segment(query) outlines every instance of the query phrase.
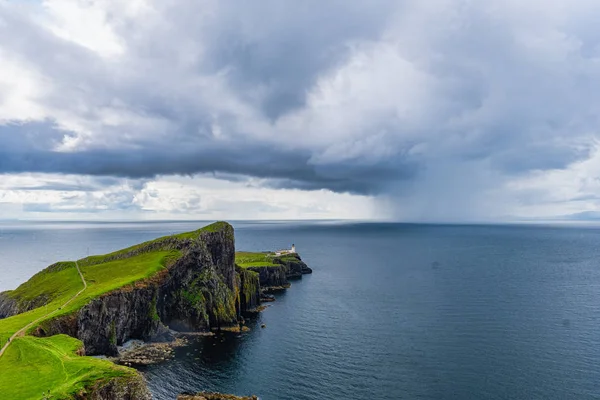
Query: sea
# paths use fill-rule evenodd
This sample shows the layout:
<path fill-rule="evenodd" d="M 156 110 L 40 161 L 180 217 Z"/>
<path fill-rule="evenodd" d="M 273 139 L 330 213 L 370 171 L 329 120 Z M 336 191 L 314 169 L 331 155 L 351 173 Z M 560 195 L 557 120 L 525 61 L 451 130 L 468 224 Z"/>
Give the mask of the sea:
<path fill-rule="evenodd" d="M 243 395 L 257 394 L 262 400 L 530 399 L 600 399 L 600 228 L 596 226 L 510 225 L 433 225 L 323 221 L 234 222 L 237 250 L 258 251 L 285 248 L 294 243 L 301 257 L 315 272 L 294 283 L 259 315 L 248 318 L 249 332 L 192 338 L 187 346 L 177 349 L 175 359 L 142 370 L 155 399 L 174 399 L 179 392 L 215 391 Z M 51 263 L 107 252 L 164 235 L 193 230 L 203 226 L 204 222 L 69 223 L 1 222 L 0 227 L 0 290 L 12 289 Z"/>

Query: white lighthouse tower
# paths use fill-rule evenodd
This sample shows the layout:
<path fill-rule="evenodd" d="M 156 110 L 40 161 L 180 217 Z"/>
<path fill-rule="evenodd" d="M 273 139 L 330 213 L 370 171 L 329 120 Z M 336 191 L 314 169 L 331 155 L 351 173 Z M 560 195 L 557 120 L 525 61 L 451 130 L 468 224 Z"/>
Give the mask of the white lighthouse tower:
<path fill-rule="evenodd" d="M 293 243 L 291 248 L 290 253 L 296 253 L 295 243 L 294 245 Z"/>

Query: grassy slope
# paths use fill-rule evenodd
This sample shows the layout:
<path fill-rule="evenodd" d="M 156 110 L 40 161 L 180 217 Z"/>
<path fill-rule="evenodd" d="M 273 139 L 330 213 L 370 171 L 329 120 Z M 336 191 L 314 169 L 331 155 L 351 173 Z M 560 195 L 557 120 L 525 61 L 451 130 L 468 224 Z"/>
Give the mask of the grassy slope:
<path fill-rule="evenodd" d="M 53 314 L 51 318 L 71 313 L 85 305 L 91 300 L 105 293 L 151 276 L 165 267 L 167 262 L 177 256 L 179 252 L 158 251 L 120 260 L 88 266 L 80 267 L 89 288 L 66 307 Z M 0 320 L 0 340 L 2 344 L 15 332 L 32 321 L 60 307 L 82 288 L 82 283 L 75 267 L 75 263 L 71 263 L 72 265 L 58 273 L 50 272 L 46 274 L 37 275 L 25 284 L 36 292 L 44 293 L 57 287 L 61 287 L 58 295 L 54 297 L 51 303 L 28 312 Z M 22 286 L 14 292 L 23 292 Z"/>
<path fill-rule="evenodd" d="M 65 335 L 58 335 L 50 338 L 36 338 L 28 336 L 15 339 L 2 358 L 0 365 L 0 392 L 3 399 L 39 399 L 50 393 L 50 398 L 65 398 L 72 394 L 76 393 L 97 380 L 120 376 L 127 376 L 135 374 L 133 370 L 115 365 L 111 362 L 88 357 L 80 357 L 75 352 L 82 346 L 80 341 Z"/>
<path fill-rule="evenodd" d="M 50 390 L 57 394 L 69 393 L 82 387 L 91 380 L 132 373 L 132 370 L 115 366 L 109 362 L 101 362 L 95 358 L 74 356 L 73 350 L 81 346 L 81 341 L 60 335 L 45 339 L 30 337 L 16 338 L 0 360 L 0 392 L 3 398 L 17 399 L 40 398 L 43 392 Z M 114 260 L 142 247 L 166 239 L 192 239 L 197 237 L 203 232 L 214 232 L 223 228 L 226 223 L 216 223 L 196 231 L 158 239 L 105 255 L 89 257 L 78 261 L 81 270 L 88 285 L 87 289 L 66 307 L 52 314 L 51 318 L 71 313 L 82 307 L 91 300 L 103 294 L 151 276 L 163 269 L 181 255 L 179 251 L 161 249 L 125 258 Z M 60 262 L 37 274 L 14 291 L 9 292 L 10 296 L 22 301 L 29 301 L 42 296 L 49 301 L 46 305 L 12 317 L 0 320 L 0 347 L 15 332 L 40 317 L 60 307 L 83 287 L 75 266 L 75 262 Z M 23 384 L 15 384 L 14 380 L 16 376 Z M 64 367 L 66 372 L 61 372 L 59 365 Z"/>

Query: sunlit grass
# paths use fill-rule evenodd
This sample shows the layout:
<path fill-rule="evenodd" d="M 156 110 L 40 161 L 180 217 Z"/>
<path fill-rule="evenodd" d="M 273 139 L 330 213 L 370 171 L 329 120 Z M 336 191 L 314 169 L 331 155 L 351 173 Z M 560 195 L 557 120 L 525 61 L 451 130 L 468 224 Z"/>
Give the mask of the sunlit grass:
<path fill-rule="evenodd" d="M 281 265 L 274 263 L 275 253 L 251 252 L 236 252 L 235 257 L 235 263 L 243 268 L 254 267 L 276 266 Z"/>
<path fill-rule="evenodd" d="M 82 343 L 78 340 L 66 335 L 57 335 L 49 338 L 38 338 L 27 336 L 15 339 L 0 361 L 0 393 L 3 399 L 40 399 L 44 396 L 54 399 L 62 399 L 80 391 L 99 379 L 107 379 L 112 377 L 132 375 L 136 372 L 128 368 L 118 366 L 109 361 L 88 357 L 81 357 L 75 353 L 82 347 Z"/>

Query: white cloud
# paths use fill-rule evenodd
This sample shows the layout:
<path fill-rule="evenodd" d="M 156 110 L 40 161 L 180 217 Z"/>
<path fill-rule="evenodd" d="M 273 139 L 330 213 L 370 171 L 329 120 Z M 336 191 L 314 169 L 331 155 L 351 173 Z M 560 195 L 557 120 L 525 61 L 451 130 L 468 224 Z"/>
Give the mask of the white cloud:
<path fill-rule="evenodd" d="M 324 190 L 310 192 L 293 189 L 265 189 L 258 180 L 228 181 L 206 176 L 186 177 L 161 177 L 141 183 L 125 179 L 113 179 L 107 180 L 73 175 L 35 174 L 1 175 L 0 184 L 0 218 L 73 219 L 84 217 L 91 219 L 281 219 L 299 218 L 320 219 L 369 219 L 383 217 L 376 213 L 375 204 L 372 198 L 345 194 L 339 194 Z"/>

